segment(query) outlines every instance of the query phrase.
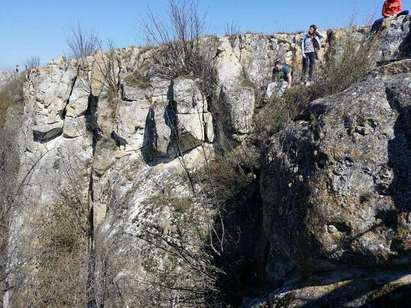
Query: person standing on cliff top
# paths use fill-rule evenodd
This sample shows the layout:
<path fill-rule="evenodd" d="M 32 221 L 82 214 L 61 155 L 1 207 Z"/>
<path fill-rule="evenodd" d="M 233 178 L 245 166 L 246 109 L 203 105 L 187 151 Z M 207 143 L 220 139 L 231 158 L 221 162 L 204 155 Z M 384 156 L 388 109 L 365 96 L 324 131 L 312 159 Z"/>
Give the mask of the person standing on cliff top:
<path fill-rule="evenodd" d="M 385 26 L 385 22 L 390 20 L 392 18 L 403 15 L 408 15 L 410 11 L 406 10 L 402 11 L 402 7 L 401 0 L 385 0 L 383 6 L 382 10 L 382 14 L 383 18 L 381 18 L 375 21 L 372 27 L 372 32 L 376 32 L 380 30 L 382 26 Z"/>
<path fill-rule="evenodd" d="M 318 31 L 316 25 L 311 25 L 309 28 L 308 33 L 303 37 L 301 45 L 302 51 L 303 60 L 302 81 L 306 83 L 306 74 L 308 69 L 309 79 L 310 83 L 313 79 L 313 75 L 314 73 L 316 60 L 317 56 L 316 51 L 320 49 L 322 36 Z"/>

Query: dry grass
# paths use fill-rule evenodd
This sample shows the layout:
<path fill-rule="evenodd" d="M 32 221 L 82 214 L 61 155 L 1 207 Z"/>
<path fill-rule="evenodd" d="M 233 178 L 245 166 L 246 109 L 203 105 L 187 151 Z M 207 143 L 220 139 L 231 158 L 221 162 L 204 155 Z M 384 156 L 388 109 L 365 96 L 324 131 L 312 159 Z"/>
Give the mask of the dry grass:
<path fill-rule="evenodd" d="M 16 305 L 35 307 L 51 307 L 55 308 L 66 307 L 80 307 L 86 305 L 86 296 L 88 265 L 87 216 L 79 217 L 75 207 L 65 201 L 50 205 L 49 211 L 44 212 L 40 217 L 31 222 L 33 233 L 27 235 L 26 252 L 26 261 L 22 270 L 24 274 L 23 290 L 19 291 L 20 296 L 17 300 Z"/>
<path fill-rule="evenodd" d="M 150 87 L 151 85 L 150 80 L 148 76 L 144 75 L 138 71 L 136 71 L 125 77 L 125 79 L 124 80 L 127 85 L 132 87 L 136 87 L 142 89 L 146 89 Z"/>
<path fill-rule="evenodd" d="M 0 127 L 2 127 L 3 126 L 6 119 L 6 115 L 9 108 L 13 103 L 13 101 L 7 96 L 0 94 Z"/>
<path fill-rule="evenodd" d="M 23 97 L 24 74 L 22 74 L 12 78 L 7 84 L 0 89 L 0 129 L 4 125 L 8 109 L 15 103 L 22 103 Z"/>
<path fill-rule="evenodd" d="M 228 155 L 227 156 L 218 158 L 208 162 L 206 165 L 195 174 L 195 179 L 201 184 L 203 193 L 207 195 L 208 199 L 212 200 L 213 206 L 217 208 L 223 205 L 223 203 L 229 200 L 245 186 L 250 183 L 250 179 L 238 163 L 235 157 Z"/>
<path fill-rule="evenodd" d="M 179 197 L 163 195 L 158 195 L 147 199 L 143 204 L 144 205 L 148 205 L 153 207 L 157 207 L 168 206 L 172 208 L 177 212 L 183 214 L 181 213 L 186 213 L 193 205 L 193 201 L 191 198 L 185 197 Z"/>

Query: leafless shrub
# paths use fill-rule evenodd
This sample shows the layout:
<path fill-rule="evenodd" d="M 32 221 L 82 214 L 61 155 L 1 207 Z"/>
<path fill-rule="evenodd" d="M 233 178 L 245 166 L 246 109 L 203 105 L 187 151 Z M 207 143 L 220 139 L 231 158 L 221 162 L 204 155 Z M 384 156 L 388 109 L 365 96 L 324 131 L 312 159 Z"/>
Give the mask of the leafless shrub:
<path fill-rule="evenodd" d="M 143 23 L 143 30 L 146 36 L 148 44 L 164 47 L 159 49 L 155 58 L 159 67 L 158 73 L 168 77 L 174 78 L 179 76 L 192 74 L 197 58 L 200 52 L 199 40 L 203 32 L 203 21 L 198 12 L 197 4 L 190 0 L 184 0 L 180 3 L 175 0 L 170 0 L 168 13 L 169 23 L 165 23 L 150 10 L 147 15 L 147 21 Z"/>
<path fill-rule="evenodd" d="M 22 110 L 23 90 L 23 85 L 24 81 L 23 77 L 19 75 L 13 79 L 0 90 L 0 138 L 2 142 L 0 146 L 0 236 L 0 286 L 2 286 L 6 279 L 7 253 L 10 217 L 15 204 L 16 184 L 19 164 L 17 152 L 18 146 L 16 143 L 16 137 L 19 126 L 19 114 Z M 6 118 L 8 118 L 9 125 L 6 125 Z"/>
<path fill-rule="evenodd" d="M 62 183 L 55 192 L 55 201 L 51 204 L 40 206 L 36 204 L 21 210 L 18 215 L 24 222 L 19 231 L 18 243 L 19 247 L 18 258 L 19 263 L 14 269 L 16 273 L 10 280 L 13 284 L 13 293 L 17 295 L 11 298 L 11 303 L 17 307 L 23 306 L 44 307 L 76 307 L 85 306 L 87 298 L 86 291 L 88 284 L 89 246 L 90 225 L 89 216 L 89 206 L 86 196 L 82 195 L 78 175 L 74 167 L 68 159 L 62 171 Z M 30 184 L 29 175 L 21 186 L 21 190 Z M 34 163 L 29 172 L 35 170 L 37 163 L 45 156 L 43 155 Z"/>
<path fill-rule="evenodd" d="M 128 86 L 137 87 L 143 89 L 149 88 L 151 86 L 149 77 L 145 75 L 138 71 L 136 71 L 126 77 L 124 81 Z"/>
<path fill-rule="evenodd" d="M 188 297 L 186 305 L 201 307 L 206 301 L 210 302 L 217 292 L 215 284 L 220 271 L 213 265 L 213 256 L 221 255 L 225 239 L 223 218 L 220 211 L 226 201 L 235 195 L 249 180 L 235 158 L 226 156 L 223 160 L 209 160 L 205 157 L 205 164 L 204 168 L 195 173 L 187 168 L 184 156 L 180 149 L 184 148 L 184 140 L 180 140 L 180 136 L 176 133 L 176 142 L 179 154 L 179 160 L 192 190 L 192 207 L 200 207 L 202 215 L 192 215 L 189 223 L 191 230 L 179 230 L 175 233 L 164 234 L 153 225 L 147 225 L 142 226 L 143 233 L 139 235 L 140 239 L 175 256 L 184 267 L 188 273 L 197 273 L 196 277 L 202 281 L 195 280 L 195 288 L 173 285 L 177 278 L 172 271 L 168 273 L 156 272 L 156 279 L 149 281 L 145 281 L 159 298 L 164 297 L 168 289 L 174 297 L 172 290 L 178 292 L 181 305 L 184 297 Z M 160 45 L 153 52 L 152 58 L 154 63 L 153 74 L 162 78 L 172 80 L 177 77 L 185 76 L 199 80 L 201 92 L 208 101 L 216 99 L 215 95 L 218 83 L 216 70 L 213 64 L 212 48 L 207 47 L 208 39 L 204 38 L 204 24 L 195 2 L 186 0 L 180 2 L 169 0 L 169 23 L 163 22 L 150 11 L 143 27 L 150 45 Z M 176 212 L 189 207 L 186 203 L 175 202 L 179 200 L 167 198 L 169 203 L 175 203 Z M 197 234 L 191 233 L 195 228 L 197 217 L 202 217 L 203 231 Z M 177 223 L 181 227 L 184 223 Z M 196 252 L 190 251 L 193 247 Z"/>
<path fill-rule="evenodd" d="M 112 100 L 119 96 L 120 84 L 120 73 L 122 68 L 121 61 L 115 48 L 112 42 L 108 42 L 108 51 L 101 55 L 100 59 L 96 60 L 96 69 L 99 75 L 98 81 L 100 82 L 102 86 L 108 93 L 110 99 Z M 104 50 L 101 46 L 99 50 Z"/>
<path fill-rule="evenodd" d="M 13 301 L 13 293 L 16 288 L 21 285 L 25 278 L 24 270 L 27 265 L 31 264 L 29 256 L 21 255 L 21 248 L 24 246 L 23 241 L 16 240 L 17 238 L 21 239 L 21 233 L 17 234 L 10 229 L 11 225 L 15 224 L 17 219 L 16 214 L 21 214 L 21 208 L 20 203 L 22 190 L 29 185 L 29 180 L 34 171 L 44 156 L 42 155 L 32 162 L 22 179 L 18 180 L 18 176 L 20 164 L 16 140 L 17 132 L 20 128 L 19 123 L 20 110 L 14 105 L 13 110 L 13 121 L 9 122 L 0 132 L 0 136 L 3 141 L 2 146 L 0 146 L 0 172 L 3 176 L 0 179 L 0 244 L 1 248 L 0 253 L 0 284 L 8 299 Z M 21 258 L 15 259 L 18 254 Z"/>
<path fill-rule="evenodd" d="M 85 92 L 90 95 L 93 94 L 94 70 L 92 66 L 95 60 L 91 57 L 96 54 L 100 51 L 101 41 L 94 32 L 86 32 L 79 24 L 72 29 L 70 35 L 66 39 L 67 44 L 69 49 L 70 58 L 75 60 L 77 63 L 77 77 L 76 81 L 80 87 Z"/>
<path fill-rule="evenodd" d="M 332 47 L 327 55 L 324 62 L 319 71 L 319 76 L 316 87 L 318 92 L 315 96 L 322 97 L 334 94 L 342 91 L 357 82 L 375 67 L 379 39 L 379 35 L 367 35 L 360 39 L 353 37 L 348 34 L 339 44 L 336 44 L 335 39 L 331 33 L 330 43 Z"/>
<path fill-rule="evenodd" d="M 202 183 L 202 192 L 209 194 L 208 197 L 216 208 L 223 206 L 224 202 L 230 199 L 249 182 L 249 178 L 239 164 L 237 159 L 230 153 L 225 153 L 224 158 L 223 156 L 219 156 L 210 161 L 206 162 L 203 168 L 197 171 L 195 175 L 197 183 Z"/>
<path fill-rule="evenodd" d="M 241 34 L 241 30 L 239 26 L 233 22 L 227 24 L 225 30 L 225 35 L 228 36 L 235 36 Z"/>
<path fill-rule="evenodd" d="M 16 153 L 17 149 L 14 141 L 14 137 L 11 131 L 6 128 L 1 128 L 0 135 L 3 144 L 0 147 L 0 174 L 2 175 L 0 179 L 0 285 L 2 291 L 7 289 L 6 281 L 7 277 L 7 270 L 9 231 L 11 216 L 14 205 L 15 182 L 17 175 L 19 161 L 16 158 Z M 0 298 L 0 303 L 3 301 Z"/>
<path fill-rule="evenodd" d="M 25 66 L 26 70 L 30 70 L 39 68 L 40 66 L 40 58 L 38 57 L 31 57 L 31 58 L 27 60 Z"/>
<path fill-rule="evenodd" d="M 184 173 L 181 169 L 181 175 L 171 181 L 159 183 L 158 192 L 140 203 L 136 210 L 136 217 L 129 223 L 117 225 L 112 229 L 116 235 L 111 238 L 97 238 L 98 277 L 97 281 L 98 297 L 98 304 L 113 307 L 129 305 L 131 307 L 204 307 L 217 296 L 216 279 L 220 270 L 213 265 L 213 257 L 209 243 L 209 224 L 214 220 L 214 211 L 212 207 L 205 208 L 202 194 L 195 196 L 191 192 Z M 112 216 L 128 207 L 130 195 L 118 198 L 107 187 L 108 206 L 111 210 Z M 180 194 L 183 186 L 187 189 L 187 194 Z M 141 183 L 135 182 L 137 188 Z"/>
<path fill-rule="evenodd" d="M 78 61 L 78 74 L 77 78 L 81 88 L 87 93 L 94 96 L 99 96 L 105 91 L 108 95 L 110 101 L 114 101 L 118 96 L 120 85 L 121 62 L 117 51 L 112 42 L 108 42 L 107 46 L 104 46 L 102 42 L 94 32 L 85 32 L 79 24 L 76 28 L 73 28 L 71 36 L 66 40 L 69 47 L 72 57 Z"/>
<path fill-rule="evenodd" d="M 7 112 L 10 106 L 14 103 L 13 101 L 8 95 L 0 94 L 0 127 L 3 126 L 6 118 Z"/>
<path fill-rule="evenodd" d="M 215 69 L 212 65 L 212 57 L 208 49 L 203 46 L 203 37 L 205 33 L 205 14 L 201 14 L 196 1 L 190 0 L 169 0 L 168 18 L 168 22 L 164 22 L 151 11 L 148 12 L 146 20 L 142 22 L 142 29 L 147 41 L 149 45 L 160 47 L 155 50 L 152 58 L 154 63 L 153 72 L 156 76 L 168 79 L 173 79 L 179 76 L 191 76 L 195 78 L 199 78 L 203 84 L 202 89 L 205 95 L 210 96 L 217 83 Z"/>
<path fill-rule="evenodd" d="M 67 38 L 67 43 L 69 48 L 71 52 L 71 57 L 80 61 L 80 65 L 87 68 L 88 63 L 86 58 L 96 53 L 101 45 L 101 43 L 98 37 L 95 33 L 91 32 L 87 33 L 81 27 L 78 23 L 77 27 L 73 28 L 71 32 L 71 36 Z"/>
<path fill-rule="evenodd" d="M 166 233 L 161 229 L 154 225 L 148 224 L 144 226 L 144 232 L 138 236 L 150 246 L 159 251 L 164 251 L 168 256 L 164 256 L 165 259 L 171 260 L 170 268 L 162 270 L 154 269 L 154 275 L 145 282 L 159 291 L 156 296 L 162 297 L 164 302 L 172 300 L 179 304 L 184 304 L 188 306 L 195 307 L 204 306 L 213 292 L 217 292 L 215 287 L 216 274 L 219 270 L 213 266 L 212 262 L 211 255 L 203 245 L 206 241 L 207 235 L 207 229 L 201 229 L 200 221 L 188 210 L 188 213 L 181 215 L 176 224 L 176 230 Z M 188 279 L 184 280 L 177 268 L 182 267 Z M 153 265 L 148 262 L 146 265 L 146 270 L 153 272 Z M 191 224 L 196 223 L 197 228 Z M 187 231 L 187 226 L 192 230 Z M 168 295 L 167 292 L 173 292 Z"/>

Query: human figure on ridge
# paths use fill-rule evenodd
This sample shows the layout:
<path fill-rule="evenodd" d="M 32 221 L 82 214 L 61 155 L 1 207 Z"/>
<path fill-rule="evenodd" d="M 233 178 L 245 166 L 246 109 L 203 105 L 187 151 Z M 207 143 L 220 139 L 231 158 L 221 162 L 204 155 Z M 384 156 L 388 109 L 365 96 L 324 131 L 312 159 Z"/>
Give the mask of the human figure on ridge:
<path fill-rule="evenodd" d="M 372 32 L 377 32 L 382 28 L 380 27 L 385 26 L 386 21 L 390 21 L 389 20 L 398 16 L 404 15 L 408 15 L 410 11 L 406 10 L 402 10 L 402 7 L 401 0 L 385 0 L 383 6 L 382 10 L 382 14 L 383 18 L 381 18 L 375 21 L 372 27 Z"/>
<path fill-rule="evenodd" d="M 309 28 L 308 33 L 303 37 L 301 45 L 302 51 L 303 60 L 302 81 L 308 84 L 313 80 L 314 71 L 317 57 L 317 50 L 320 49 L 322 36 L 318 31 L 317 25 L 311 25 Z M 307 71 L 308 69 L 309 78 L 307 83 L 306 77 Z"/>
<path fill-rule="evenodd" d="M 291 69 L 288 64 L 282 62 L 277 60 L 274 65 L 272 73 L 272 82 L 268 85 L 267 90 L 267 98 L 271 98 L 273 94 L 275 94 L 280 97 L 284 94 L 285 90 L 291 88 L 293 82 L 292 77 Z"/>

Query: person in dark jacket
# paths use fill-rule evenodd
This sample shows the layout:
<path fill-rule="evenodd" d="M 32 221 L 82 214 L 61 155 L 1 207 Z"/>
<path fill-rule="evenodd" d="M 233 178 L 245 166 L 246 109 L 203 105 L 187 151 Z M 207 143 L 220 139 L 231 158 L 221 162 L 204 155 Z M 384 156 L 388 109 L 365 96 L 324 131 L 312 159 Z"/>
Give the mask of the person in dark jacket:
<path fill-rule="evenodd" d="M 287 89 L 291 88 L 293 80 L 292 79 L 292 74 L 291 69 L 288 64 L 282 62 L 277 60 L 274 65 L 272 73 L 272 82 L 268 85 L 266 94 L 267 98 L 271 98 L 274 94 L 279 97 L 281 97 Z"/>
<path fill-rule="evenodd" d="M 316 25 L 311 25 L 309 28 L 308 33 L 304 35 L 301 45 L 302 50 L 303 62 L 302 78 L 305 83 L 306 79 L 306 75 L 308 70 L 309 77 L 309 81 L 312 81 L 314 73 L 316 61 L 316 50 L 320 48 L 321 44 L 322 35 L 319 33 Z"/>

